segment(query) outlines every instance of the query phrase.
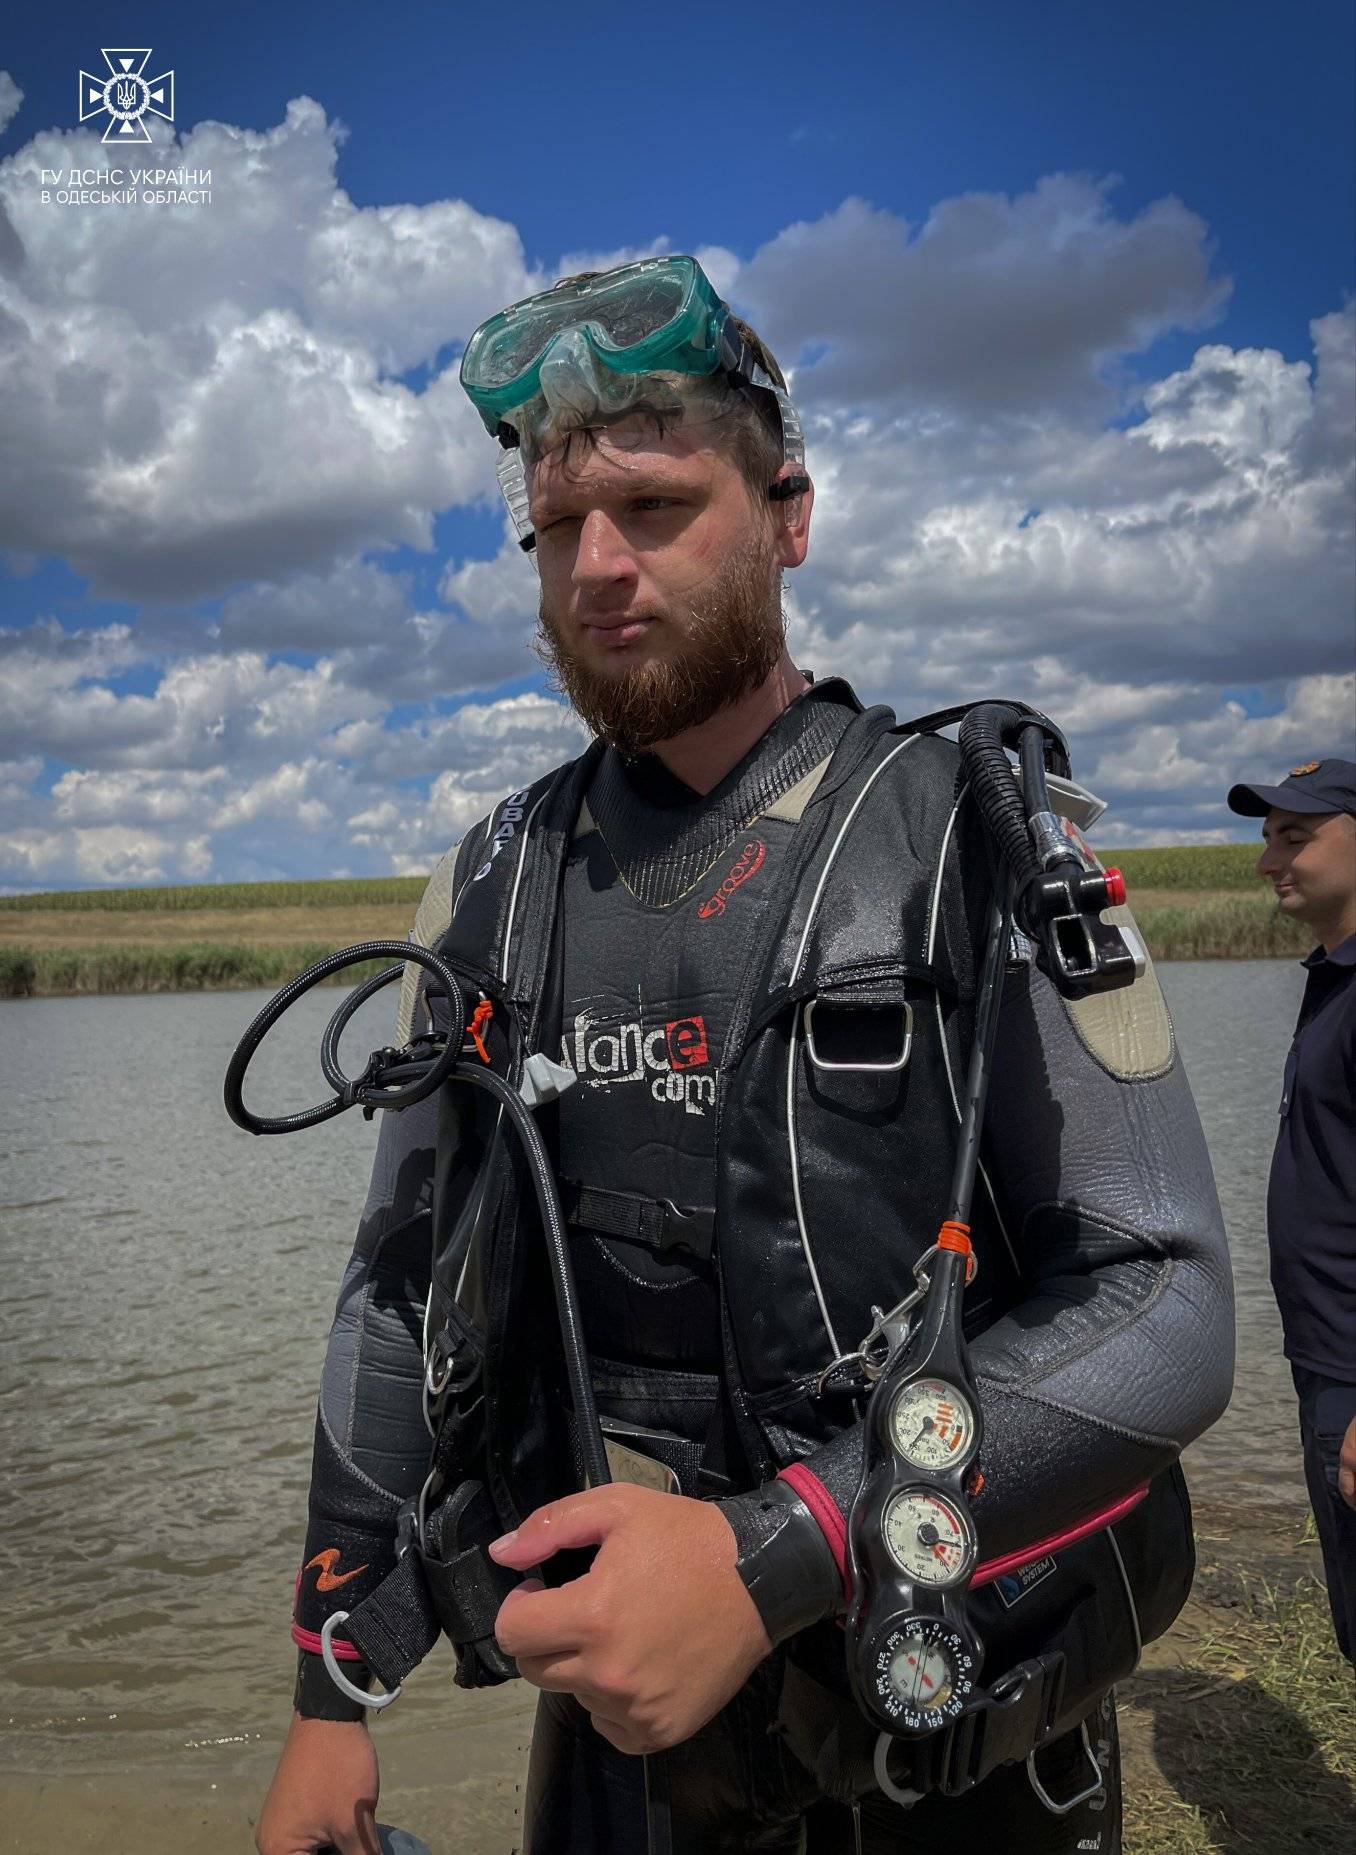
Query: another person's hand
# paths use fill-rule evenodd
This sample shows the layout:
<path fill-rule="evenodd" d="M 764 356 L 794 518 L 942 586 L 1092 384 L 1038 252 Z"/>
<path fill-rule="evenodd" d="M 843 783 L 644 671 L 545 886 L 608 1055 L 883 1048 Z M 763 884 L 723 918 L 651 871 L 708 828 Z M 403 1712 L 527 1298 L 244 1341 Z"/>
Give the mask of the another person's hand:
<path fill-rule="evenodd" d="M 376 1824 L 379 1777 L 376 1750 L 365 1723 L 305 1719 L 295 1713 L 256 1828 L 255 1845 L 260 1855 L 314 1855 L 331 1847 L 343 1855 L 380 1855 Z"/>
<path fill-rule="evenodd" d="M 1346 1431 L 1339 1455 L 1338 1476 L 1338 1490 L 1349 1507 L 1356 1509 L 1356 1417 L 1353 1418 Z"/>
<path fill-rule="evenodd" d="M 598 1732 L 624 1753 L 639 1754 L 662 1750 L 689 1738 L 734 1695 L 772 1648 L 754 1603 L 737 1572 L 735 1534 L 717 1505 L 614 1483 L 545 1505 L 489 1548 L 498 1563 L 528 1572 L 562 1550 L 598 1544 L 597 1556 L 585 1576 L 551 1590 L 530 1579 L 509 1594 L 496 1619 L 496 1640 L 534 1686 L 573 1693 L 588 1711 Z"/>

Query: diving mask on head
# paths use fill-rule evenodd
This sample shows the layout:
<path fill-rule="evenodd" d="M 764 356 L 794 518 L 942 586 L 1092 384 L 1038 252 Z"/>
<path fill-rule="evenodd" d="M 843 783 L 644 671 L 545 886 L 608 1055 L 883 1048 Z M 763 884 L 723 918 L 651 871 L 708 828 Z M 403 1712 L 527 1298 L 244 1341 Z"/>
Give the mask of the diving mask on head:
<path fill-rule="evenodd" d="M 730 390 L 747 398 L 780 434 L 784 461 L 800 465 L 804 460 L 803 431 L 788 395 L 768 376 L 695 258 L 682 256 L 647 259 L 527 298 L 489 319 L 473 335 L 461 360 L 460 381 L 502 449 L 497 475 L 524 550 L 534 547 L 523 455 L 538 456 L 570 431 L 616 420 L 633 408 L 658 414 L 726 410 Z M 810 487 L 800 472 L 768 487 L 773 499 L 785 499 Z"/>

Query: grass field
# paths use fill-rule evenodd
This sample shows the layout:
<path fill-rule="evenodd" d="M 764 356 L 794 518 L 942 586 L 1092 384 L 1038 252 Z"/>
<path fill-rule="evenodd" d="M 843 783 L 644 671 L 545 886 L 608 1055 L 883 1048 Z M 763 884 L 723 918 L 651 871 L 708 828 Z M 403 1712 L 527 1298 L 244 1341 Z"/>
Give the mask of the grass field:
<path fill-rule="evenodd" d="M 224 885 L 220 884 L 0 896 L 0 997 L 237 988 L 280 985 L 327 952 L 367 939 L 406 936 L 425 882 L 423 877 Z M 1254 874 L 1255 850 L 1250 844 L 1103 853 L 1125 873 L 1136 918 L 1152 954 L 1157 960 L 1299 957 L 1311 943 L 1307 935 L 1280 916 Z M 353 968 L 336 983 L 356 984 Z"/>
<path fill-rule="evenodd" d="M 399 905 L 413 911 L 424 889 L 425 876 L 282 882 L 213 884 L 0 895 L 0 912 L 122 913 L 131 912 L 179 913 L 207 911 L 255 911 L 271 908 L 328 908 L 370 905 Z"/>
<path fill-rule="evenodd" d="M 152 913 L 163 914 L 369 907 L 397 907 L 413 911 L 424 889 L 424 876 L 283 882 L 212 884 L 0 895 L 0 913 Z M 1108 851 L 1100 852 L 1104 862 L 1121 868 L 1131 888 L 1158 891 L 1256 891 L 1256 847 L 1247 844 Z"/>
<path fill-rule="evenodd" d="M 1206 1501 L 1196 1510 L 1198 1570 L 1192 1598 L 1169 1634 L 1147 1650 L 1139 1671 L 1118 1692 L 1124 1764 L 1125 1855 L 1333 1855 L 1348 1847 L 1356 1800 L 1356 1687 L 1335 1646 L 1325 1594 L 1314 1576 L 1318 1566 L 1310 1518 L 1295 1511 L 1231 1506 Z"/>

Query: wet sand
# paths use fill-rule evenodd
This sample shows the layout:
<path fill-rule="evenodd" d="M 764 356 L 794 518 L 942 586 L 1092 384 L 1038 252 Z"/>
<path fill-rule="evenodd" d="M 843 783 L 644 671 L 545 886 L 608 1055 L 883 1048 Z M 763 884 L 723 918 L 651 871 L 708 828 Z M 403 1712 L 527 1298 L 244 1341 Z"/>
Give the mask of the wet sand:
<path fill-rule="evenodd" d="M 1354 1806 L 1349 1762 L 1323 1743 L 1335 1716 L 1343 1737 L 1353 1683 L 1325 1646 L 1310 1582 L 1321 1570 L 1316 1547 L 1304 1541 L 1304 1509 L 1225 1500 L 1215 1493 L 1197 1501 L 1199 1569 L 1193 1596 L 1171 1633 L 1147 1650 L 1141 1669 L 1120 1691 L 1127 1805 L 1126 1855 L 1196 1852 L 1336 1855 L 1350 1829 Z M 17 1855 L 249 1855 L 253 1826 L 288 1718 L 280 1703 L 271 1734 L 263 1721 L 257 1742 L 192 1749 L 171 1765 L 113 1766 L 102 1775 L 0 1775 L 0 1847 Z M 394 1717 L 375 1725 L 384 1781 L 378 1818 L 422 1835 L 436 1855 L 510 1855 L 516 1846 L 533 1695 L 520 1685 L 466 1698 L 454 1733 L 419 1700 L 417 1678 Z M 1267 1673 L 1284 1650 L 1249 1608 L 1259 1591 L 1282 1603 L 1295 1590 L 1306 1593 L 1320 1643 L 1304 1681 L 1280 1701 Z"/>
<path fill-rule="evenodd" d="M 174 1765 L 111 1768 L 106 1775 L 0 1774 L 0 1849 L 20 1855 L 244 1855 L 254 1850 L 253 1829 L 287 1727 L 289 1707 L 276 1708 L 276 1726 L 256 1744 L 187 1751 Z M 415 1706 L 402 1720 L 377 1721 L 374 1732 L 383 1776 L 378 1820 L 421 1835 L 436 1855 L 507 1855 L 516 1846 L 521 1784 L 532 1720 L 533 1696 L 521 1682 L 485 1695 L 469 1697 L 454 1740 L 444 1726 L 420 1726 Z"/>

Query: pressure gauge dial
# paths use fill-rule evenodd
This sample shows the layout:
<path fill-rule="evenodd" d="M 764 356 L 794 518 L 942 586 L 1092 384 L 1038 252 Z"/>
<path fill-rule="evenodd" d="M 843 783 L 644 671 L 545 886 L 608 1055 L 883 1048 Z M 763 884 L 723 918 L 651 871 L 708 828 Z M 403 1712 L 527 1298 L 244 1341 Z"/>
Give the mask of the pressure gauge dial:
<path fill-rule="evenodd" d="M 954 1463 L 964 1463 L 973 1450 L 975 1435 L 974 1417 L 967 1399 L 953 1386 L 938 1378 L 920 1378 L 904 1385 L 896 1395 L 888 1418 L 894 1449 L 912 1465 L 927 1470 L 943 1469 Z"/>
<path fill-rule="evenodd" d="M 976 1542 L 972 1524 L 961 1508 L 945 1497 L 927 1488 L 904 1488 L 889 1499 L 882 1518 L 885 1546 L 899 1568 L 912 1583 L 941 1588 L 961 1580 L 972 1568 L 976 1555 Z"/>
<path fill-rule="evenodd" d="M 946 1724 L 960 1714 L 973 1687 L 974 1656 L 960 1634 L 941 1620 L 913 1615 L 892 1626 L 877 1643 L 871 1665 L 873 1684 L 882 1710 L 900 1729 L 924 1733 Z"/>

